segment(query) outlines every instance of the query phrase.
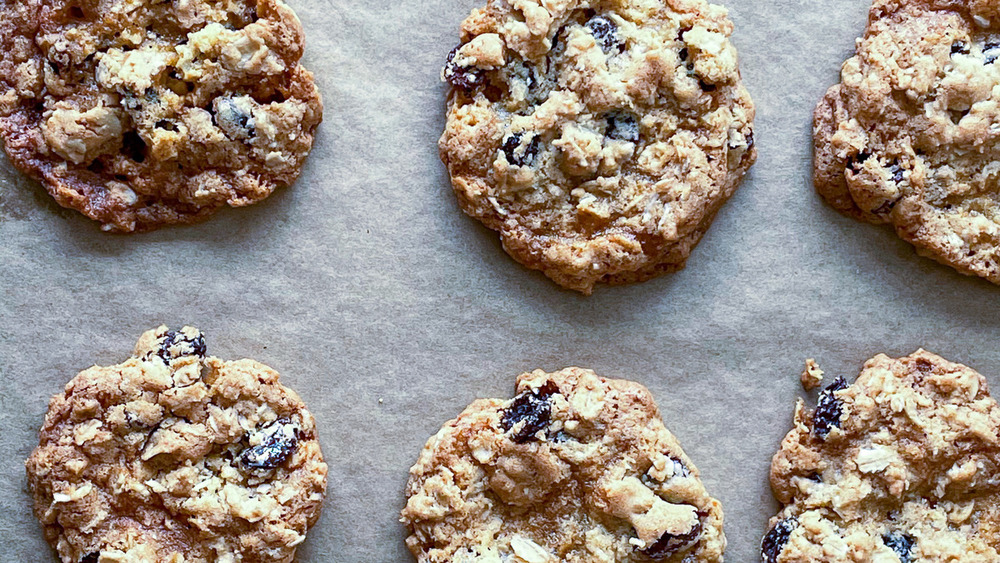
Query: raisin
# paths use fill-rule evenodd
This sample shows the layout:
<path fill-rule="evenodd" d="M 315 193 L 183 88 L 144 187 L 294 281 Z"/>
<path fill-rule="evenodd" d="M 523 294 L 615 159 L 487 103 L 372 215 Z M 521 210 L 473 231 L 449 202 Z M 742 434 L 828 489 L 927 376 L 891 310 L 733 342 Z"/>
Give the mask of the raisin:
<path fill-rule="evenodd" d="M 100 552 L 90 552 L 82 557 L 80 560 L 80 563 L 98 563 L 100 556 Z"/>
<path fill-rule="evenodd" d="M 755 143 L 755 139 L 753 130 L 752 129 L 747 132 L 746 139 L 747 150 L 749 150 L 753 147 Z"/>
<path fill-rule="evenodd" d="M 215 109 L 214 118 L 218 127 L 224 131 L 226 135 L 233 139 L 242 140 L 250 139 L 255 133 L 255 123 L 252 113 L 252 104 L 245 98 L 237 100 L 229 97 L 218 97 L 214 103 Z"/>
<path fill-rule="evenodd" d="M 607 126 L 605 136 L 610 139 L 614 139 L 632 142 L 637 142 L 640 135 L 640 126 L 637 117 L 630 113 L 622 111 L 615 111 L 606 115 Z"/>
<path fill-rule="evenodd" d="M 613 51 L 619 53 L 623 51 L 624 47 L 624 43 L 619 41 L 617 34 L 617 25 L 606 17 L 597 15 L 586 22 L 585 26 L 592 34 L 596 42 L 606 54 L 611 54 Z"/>
<path fill-rule="evenodd" d="M 194 329 L 189 329 L 189 332 L 193 332 L 193 335 L 188 334 L 184 331 L 168 331 L 164 336 L 157 354 L 162 359 L 168 363 L 173 359 L 191 355 L 202 357 L 206 355 L 207 349 L 204 336 L 201 332 Z"/>
<path fill-rule="evenodd" d="M 895 552 L 902 563 L 910 563 L 910 553 L 915 541 L 913 537 L 902 532 L 886 532 L 882 537 L 884 544 Z"/>
<path fill-rule="evenodd" d="M 445 80 L 455 87 L 461 88 L 467 91 L 472 90 L 481 85 L 485 82 L 485 75 L 482 70 L 474 67 L 467 67 L 459 65 L 453 61 L 455 57 L 462 45 L 458 45 L 449 54 L 447 58 L 443 73 Z"/>
<path fill-rule="evenodd" d="M 699 514 L 699 519 L 689 532 L 684 534 L 676 535 L 665 533 L 652 545 L 643 550 L 646 555 L 654 560 L 666 559 L 688 548 L 699 539 L 703 526 L 701 520 L 702 515 Z"/>
<path fill-rule="evenodd" d="M 961 54 L 966 54 L 966 55 L 970 53 L 969 47 L 965 41 L 957 40 L 951 46 L 950 55 Z"/>
<path fill-rule="evenodd" d="M 698 78 L 699 87 L 706 93 L 717 90 L 717 86 L 706 81 L 695 72 L 695 67 L 694 63 L 690 58 L 690 53 L 687 47 L 684 47 L 679 50 L 678 55 L 681 62 L 683 62 L 689 76 L 696 77 Z"/>
<path fill-rule="evenodd" d="M 789 517 L 780 521 L 770 530 L 764 536 L 761 543 L 761 550 L 762 560 L 766 563 L 776 563 L 778 558 L 788 541 L 791 534 L 798 526 L 798 520 L 794 517 Z"/>
<path fill-rule="evenodd" d="M 274 469 L 287 460 L 297 447 L 299 439 L 297 429 L 288 419 L 279 419 L 260 431 L 264 436 L 260 444 L 243 450 L 239 456 L 241 464 L 247 469 Z"/>
<path fill-rule="evenodd" d="M 505 432 L 509 432 L 517 425 L 523 423 L 509 438 L 516 443 L 521 444 L 536 440 L 535 434 L 548 426 L 550 420 L 551 410 L 550 396 L 559 391 L 553 382 L 547 382 L 537 391 L 529 390 L 515 397 L 511 405 L 502 411 L 501 425 Z"/>
<path fill-rule="evenodd" d="M 837 377 L 825 390 L 820 393 L 816 409 L 813 416 L 814 422 L 814 426 L 813 430 L 816 436 L 824 439 L 834 427 L 840 428 L 840 418 L 843 414 L 841 401 L 833 394 L 837 391 L 847 388 L 847 384 L 843 377 Z"/>
<path fill-rule="evenodd" d="M 532 135 L 531 139 L 520 155 L 516 154 L 522 143 L 524 132 L 517 132 L 509 136 L 503 143 L 501 148 L 510 164 L 518 166 L 523 166 L 530 165 L 534 160 L 537 155 L 539 148 L 539 139 L 536 135 Z"/>
<path fill-rule="evenodd" d="M 689 73 L 693 73 L 695 67 L 693 61 L 690 60 L 690 55 L 689 51 L 686 47 L 682 47 L 679 52 L 679 57 L 681 61 L 685 63 L 685 67 Z"/>
<path fill-rule="evenodd" d="M 889 170 L 892 175 L 892 178 L 895 183 L 901 182 L 904 178 L 904 170 L 898 160 L 894 160 L 890 166 Z"/>
<path fill-rule="evenodd" d="M 848 162 L 848 167 L 856 173 L 862 171 L 862 164 L 870 158 L 872 157 L 871 153 L 863 151 L 851 157 Z"/>
<path fill-rule="evenodd" d="M 1000 43 L 994 42 L 986 42 L 983 49 L 984 57 L 984 64 L 991 64 L 1000 58 Z"/>

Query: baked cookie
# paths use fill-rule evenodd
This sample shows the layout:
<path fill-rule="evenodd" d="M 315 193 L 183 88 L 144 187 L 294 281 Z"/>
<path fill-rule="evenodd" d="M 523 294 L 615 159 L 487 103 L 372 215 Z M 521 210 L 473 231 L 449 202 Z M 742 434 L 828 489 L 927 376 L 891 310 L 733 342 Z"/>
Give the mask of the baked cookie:
<path fill-rule="evenodd" d="M 299 174 L 322 114 L 322 103 L 311 74 L 299 65 L 305 36 L 294 12 L 281 0 L 251 0 L 162 2 L 157 0 L 11 0 L 0 3 L 0 136 L 14 166 L 41 182 L 60 205 L 75 209 L 102 223 L 104 230 L 126 232 L 148 230 L 165 224 L 197 221 L 224 205 L 243 206 L 262 200 L 277 187 L 290 184 Z"/>
<path fill-rule="evenodd" d="M 560 285 L 589 294 L 595 283 L 626 283 L 681 269 L 689 254 L 756 157 L 752 126 L 754 107 L 741 82 L 736 51 L 729 39 L 733 27 L 725 9 L 700 0 L 633 0 L 542 2 L 538 0 L 492 0 L 461 23 L 461 44 L 450 53 L 442 77 L 451 84 L 445 130 L 438 145 L 463 211 L 500 233 L 505 250 L 525 266 L 540 270 Z"/>
<path fill-rule="evenodd" d="M 162 327 L 142 334 L 132 357 L 120 365 L 89 368 L 75 377 L 51 402 L 37 447 L 26 462 L 29 488 L 46 537 L 64 563 L 205 562 L 291 562 L 307 531 L 318 518 L 325 493 L 327 468 L 320 450 L 313 418 L 296 393 L 280 384 L 278 372 L 251 360 L 225 361 L 207 356 L 204 336 L 190 326 L 174 332 Z"/>
<path fill-rule="evenodd" d="M 896 360 L 880 354 L 867 362 L 856 381 L 849 385 L 839 377 L 820 394 L 816 410 L 807 409 L 800 399 L 795 409 L 794 428 L 785 437 L 771 464 L 771 484 L 775 497 L 784 505 L 761 542 L 764 563 L 843 563 L 1000 562 L 1000 408 L 988 392 L 985 378 L 967 366 L 952 363 L 921 349 L 911 355 Z"/>
<path fill-rule="evenodd" d="M 842 83 L 830 88 L 814 113 L 815 187 L 832 206 L 847 214 L 870 222 L 891 224 L 901 238 L 915 245 L 917 252 L 969 274 L 1000 283 L 1000 188 L 997 177 L 1000 154 L 1000 67 L 1000 4 L 992 1 L 912 0 L 874 0 L 865 36 L 857 42 L 856 54 L 843 64 Z"/>
<path fill-rule="evenodd" d="M 633 382 L 601 378 L 588 369 L 570 368 L 553 373 L 534 371 L 517 377 L 517 396 L 510 400 L 478 399 L 428 441 L 411 471 L 402 521 L 409 528 L 408 547 L 420 563 L 497 563 L 504 561 L 532 563 L 579 562 L 721 562 L 726 542 L 722 529 L 723 515 L 720 503 L 707 494 L 696 469 L 663 423 L 647 388 Z"/>

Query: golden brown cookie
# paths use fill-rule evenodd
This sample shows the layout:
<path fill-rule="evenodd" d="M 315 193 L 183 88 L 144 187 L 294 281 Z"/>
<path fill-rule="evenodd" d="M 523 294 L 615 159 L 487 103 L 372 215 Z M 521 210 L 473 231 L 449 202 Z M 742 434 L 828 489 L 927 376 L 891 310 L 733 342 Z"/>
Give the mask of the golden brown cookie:
<path fill-rule="evenodd" d="M 920 349 L 913 354 L 896 360 L 880 354 L 867 362 L 854 384 L 838 378 L 821 393 L 815 410 L 807 409 L 801 400 L 796 404 L 793 429 L 786 435 L 771 464 L 771 484 L 775 497 L 784 505 L 761 542 L 763 563 L 937 563 L 948 562 L 983 563 L 1000 561 L 1000 407 L 989 394 L 984 376 L 963 365 L 953 363 Z"/>
<path fill-rule="evenodd" d="M 280 384 L 278 372 L 251 360 L 227 361 L 207 356 L 204 336 L 190 326 L 174 332 L 162 327 L 142 334 L 132 357 L 120 365 L 89 368 L 76 376 L 52 399 L 37 447 L 25 463 L 36 514 L 63 563 L 117 563 L 142 562 L 198 563 L 242 561 L 288 563 L 318 517 L 325 494 L 327 468 L 318 445 L 314 419 L 295 392 Z"/>
<path fill-rule="evenodd" d="M 505 250 L 523 265 L 541 271 L 562 286 L 589 294 L 595 284 L 639 281 L 682 268 L 695 245 L 755 159 L 752 124 L 755 110 L 740 78 L 736 51 L 729 39 L 733 27 L 724 9 L 701 0 L 642 1 L 638 0 L 543 2 L 492 0 L 461 23 L 461 44 L 450 53 L 442 76 L 451 84 L 446 127 L 438 145 L 463 211 L 500 233 Z"/>
<path fill-rule="evenodd" d="M 162 2 L 154 0 L 13 0 L 0 3 L 0 137 L 14 166 L 41 182 L 60 205 L 73 208 L 102 223 L 103 230 L 126 232 L 148 230 L 165 224 L 195 222 L 225 205 L 244 206 L 264 199 L 276 188 L 294 182 L 311 147 L 314 132 L 322 116 L 322 103 L 311 74 L 299 65 L 305 37 L 297 17 L 282 0 L 256 0 Z"/>
<path fill-rule="evenodd" d="M 874 0 L 864 36 L 858 41 L 855 55 L 843 64 L 841 82 L 830 89 L 816 107 L 814 119 L 814 186 L 828 202 L 843 213 L 870 222 L 891 224 L 900 237 L 916 246 L 916 251 L 965 273 L 1000 283 L 1000 188 L 997 165 L 1000 152 L 1000 4 L 991 1 L 909 0 Z"/>
<path fill-rule="evenodd" d="M 532 563 L 649 562 L 721 562 L 726 542 L 722 529 L 723 515 L 720 503 L 706 493 L 698 472 L 664 424 L 647 388 L 631 381 L 605 379 L 586 369 L 568 368 L 551 374 L 539 370 L 517 377 L 517 396 L 510 400 L 482 399 L 473 403 L 429 440 L 411 471 L 402 519 L 411 533 L 406 544 L 420 563 L 496 563 L 503 561 Z"/>

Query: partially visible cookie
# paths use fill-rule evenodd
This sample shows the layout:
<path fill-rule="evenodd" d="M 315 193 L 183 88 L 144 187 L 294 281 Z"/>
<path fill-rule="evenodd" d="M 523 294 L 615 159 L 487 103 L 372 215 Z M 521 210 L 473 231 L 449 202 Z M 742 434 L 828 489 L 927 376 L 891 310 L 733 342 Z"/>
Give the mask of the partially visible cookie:
<path fill-rule="evenodd" d="M 261 201 L 276 188 L 294 182 L 312 145 L 314 132 L 322 116 L 322 103 L 311 74 L 299 64 L 305 38 L 298 18 L 282 0 L 255 0 L 161 2 L 154 0 L 16 0 L 0 3 L 0 137 L 14 166 L 41 182 L 59 204 L 77 210 L 102 223 L 104 230 L 130 232 L 201 219 L 224 205 L 241 206 Z"/>
<path fill-rule="evenodd" d="M 25 464 L 36 514 L 63 563 L 193 562 L 291 562 L 307 531 L 318 518 L 325 493 L 327 467 L 320 451 L 313 417 L 295 392 L 280 384 L 278 372 L 251 360 L 226 361 L 206 356 L 205 338 L 190 326 L 174 332 L 163 327 L 143 333 L 131 358 L 119 365 L 86 369 L 52 399 L 38 445 Z"/>
<path fill-rule="evenodd" d="M 569 368 L 551 374 L 539 370 L 517 377 L 517 395 L 512 399 L 478 399 L 428 441 L 411 472 L 402 519 L 410 531 L 407 546 L 420 563 L 460 563 L 514 561 L 532 563 L 577 562 L 721 562 L 726 542 L 722 529 L 723 515 L 720 503 L 707 494 L 696 469 L 663 423 L 647 388 L 631 381 L 604 379 L 588 369 Z"/>
<path fill-rule="evenodd" d="M 700 0 L 657 2 L 631 0 L 547 2 L 491 0 L 461 23 L 461 44 L 450 53 L 442 77 L 451 84 L 445 130 L 438 145 L 463 211 L 500 233 L 505 251 L 527 267 L 540 270 L 560 285 L 589 294 L 596 283 L 627 283 L 680 269 L 722 205 L 728 199 L 756 157 L 753 132 L 754 106 L 740 79 L 736 51 L 729 39 L 733 28 L 724 8 Z"/>
<path fill-rule="evenodd" d="M 830 88 L 816 108 L 814 118 L 814 181 L 816 189 L 833 207 L 853 217 L 875 223 L 888 223 L 920 253 L 965 273 L 1000 283 L 1000 191 L 997 163 L 1000 158 L 1000 12 L 1000 3 L 984 1 L 916 0 L 874 0 L 864 36 L 857 43 L 856 54 L 844 63 L 840 83 Z"/>
<path fill-rule="evenodd" d="M 794 427 L 785 437 L 771 464 L 771 487 L 783 510 L 772 519 L 762 542 L 762 560 L 766 563 L 849 563 L 1000 562 L 1000 408 L 989 394 L 984 376 L 969 368 L 920 350 L 897 360 L 881 354 L 869 360 L 853 385 L 839 377 L 821 393 L 815 410 L 806 409 L 801 399 L 796 406 Z"/>

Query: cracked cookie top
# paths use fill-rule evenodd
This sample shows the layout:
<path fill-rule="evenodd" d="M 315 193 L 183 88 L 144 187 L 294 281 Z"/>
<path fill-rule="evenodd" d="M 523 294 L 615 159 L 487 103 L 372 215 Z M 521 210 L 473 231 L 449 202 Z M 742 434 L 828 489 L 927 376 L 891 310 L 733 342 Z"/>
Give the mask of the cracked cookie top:
<path fill-rule="evenodd" d="M 203 0 L 160 2 L 153 0 L 22 0 L 0 3 L 0 136 L 14 165 L 43 184 L 60 205 L 73 208 L 102 223 L 104 230 L 128 232 L 199 220 L 224 205 L 245 206 L 267 197 L 276 187 L 294 182 L 312 145 L 313 134 L 322 116 L 322 103 L 311 74 L 299 65 L 304 39 L 301 25 L 292 10 L 280 0 Z"/>
<path fill-rule="evenodd" d="M 815 187 L 839 211 L 870 222 L 891 224 L 903 239 L 913 244 L 919 253 L 962 271 L 1000 284 L 1000 187 L 997 162 L 1000 158 L 1000 8 L 995 2 L 933 0 L 874 0 L 864 37 L 857 41 L 856 53 L 842 65 L 841 83 L 831 87 L 814 111 Z"/>
<path fill-rule="evenodd" d="M 725 545 L 721 504 L 707 493 L 696 469 L 663 423 L 648 390 L 635 382 L 601 378 L 588 369 L 569 368 L 551 374 L 538 370 L 517 377 L 517 394 L 512 400 L 482 399 L 473 403 L 429 440 L 411 470 L 402 522 L 409 528 L 408 547 L 420 563 L 498 563 L 505 560 L 535 563 L 612 561 L 617 562 L 721 562 Z"/>
<path fill-rule="evenodd" d="M 915 353 L 896 360 L 880 354 L 867 362 L 854 384 L 837 377 L 820 395 L 816 409 L 807 409 L 801 400 L 796 404 L 793 429 L 786 435 L 772 461 L 770 477 L 774 496 L 784 505 L 761 542 L 763 563 L 859 562 L 906 563 L 957 561 L 980 563 L 1000 561 L 1000 408 L 989 394 L 984 376 L 969 368 L 922 350 Z"/>
<path fill-rule="evenodd" d="M 701 0 L 638 0 L 541 2 L 537 0 L 492 0 L 461 23 L 461 44 L 449 54 L 442 76 L 451 85 L 446 127 L 438 145 L 463 210 L 500 233 L 507 252 L 524 265 L 540 270 L 562 286 L 590 294 L 594 284 L 637 281 L 680 268 L 718 210 L 755 159 L 752 123 L 755 110 L 739 76 L 736 51 L 729 39 L 733 27 L 724 9 Z"/>
<path fill-rule="evenodd" d="M 154 561 L 177 563 L 254 561 L 288 563 L 319 514 L 325 494 L 327 468 L 318 445 L 314 419 L 296 394 L 279 383 L 279 374 L 254 360 L 224 361 L 206 355 L 205 337 L 194 327 L 172 332 L 162 327 L 142 334 L 133 356 L 121 365 L 88 368 L 73 379 L 52 399 L 40 436 L 40 443 L 26 462 L 29 487 L 34 498 L 34 509 L 48 539 L 64 563 L 119 563 Z"/>

